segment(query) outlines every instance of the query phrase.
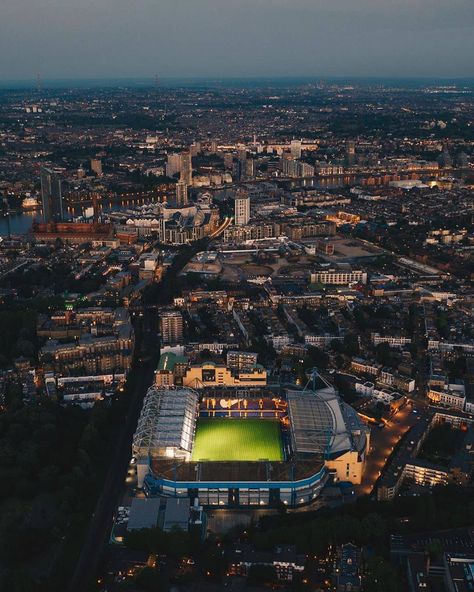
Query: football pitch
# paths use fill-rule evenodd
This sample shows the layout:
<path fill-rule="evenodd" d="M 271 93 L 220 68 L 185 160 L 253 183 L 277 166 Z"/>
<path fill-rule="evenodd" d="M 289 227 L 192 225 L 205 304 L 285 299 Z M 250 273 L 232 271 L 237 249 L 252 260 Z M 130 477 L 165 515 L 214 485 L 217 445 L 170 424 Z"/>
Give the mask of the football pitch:
<path fill-rule="evenodd" d="M 254 419 L 240 419 L 200 418 L 197 422 L 195 440 L 192 455 L 192 461 L 258 461 L 262 460 L 277 461 L 284 461 L 280 429 L 278 420 Z"/>

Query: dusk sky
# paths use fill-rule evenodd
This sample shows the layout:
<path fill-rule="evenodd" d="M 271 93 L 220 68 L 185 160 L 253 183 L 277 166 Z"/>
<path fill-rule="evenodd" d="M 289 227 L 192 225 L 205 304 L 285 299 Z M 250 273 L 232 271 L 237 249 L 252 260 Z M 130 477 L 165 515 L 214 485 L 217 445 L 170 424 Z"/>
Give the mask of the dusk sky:
<path fill-rule="evenodd" d="M 0 79 L 32 79 L 40 72 L 43 78 L 152 77 L 155 73 L 163 77 L 254 76 L 394 76 L 463 77 L 474 76 L 474 0 L 45 0 L 0 0 Z"/>

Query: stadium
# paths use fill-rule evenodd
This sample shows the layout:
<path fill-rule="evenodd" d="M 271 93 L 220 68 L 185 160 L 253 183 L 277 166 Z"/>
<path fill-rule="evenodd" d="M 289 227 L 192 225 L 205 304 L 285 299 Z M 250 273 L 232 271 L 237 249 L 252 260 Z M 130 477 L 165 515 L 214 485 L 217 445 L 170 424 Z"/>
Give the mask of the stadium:
<path fill-rule="evenodd" d="M 150 496 L 158 495 L 198 499 L 200 504 L 209 507 L 277 507 L 282 504 L 293 507 L 311 503 L 318 495 L 330 476 L 336 481 L 360 483 L 368 445 L 369 431 L 352 408 L 342 401 L 333 387 L 318 376 L 311 390 L 282 389 L 277 393 L 269 389 L 243 394 L 231 389 L 199 391 L 183 387 L 152 387 L 147 391 L 131 449 L 137 460 L 138 487 Z"/>

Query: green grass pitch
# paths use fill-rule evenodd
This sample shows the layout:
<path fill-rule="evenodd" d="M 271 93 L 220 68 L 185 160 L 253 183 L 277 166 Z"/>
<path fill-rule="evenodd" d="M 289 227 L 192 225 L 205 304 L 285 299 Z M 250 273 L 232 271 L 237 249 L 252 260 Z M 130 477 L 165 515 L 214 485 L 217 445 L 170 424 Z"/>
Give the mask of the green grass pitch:
<path fill-rule="evenodd" d="M 278 420 L 256 419 L 239 419 L 199 418 L 197 424 L 195 439 L 192 455 L 192 461 L 258 461 L 262 460 L 277 461 L 284 461 L 280 428 Z"/>

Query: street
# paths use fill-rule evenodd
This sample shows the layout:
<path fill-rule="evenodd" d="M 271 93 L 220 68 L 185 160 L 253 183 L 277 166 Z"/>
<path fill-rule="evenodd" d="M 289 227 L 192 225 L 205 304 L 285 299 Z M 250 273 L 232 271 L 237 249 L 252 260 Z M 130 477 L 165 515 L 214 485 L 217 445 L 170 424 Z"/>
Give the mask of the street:
<path fill-rule="evenodd" d="M 82 550 L 68 588 L 68 592 L 85 592 L 96 573 L 102 550 L 107 540 L 116 506 L 124 485 L 127 474 L 133 434 L 136 427 L 144 395 L 153 378 L 154 362 L 150 360 L 145 363 L 138 363 L 140 370 L 137 374 L 137 382 L 123 428 L 119 436 L 111 457 L 108 471 L 101 494 L 98 500 Z"/>
<path fill-rule="evenodd" d="M 388 420 L 384 428 L 376 427 L 372 428 L 371 433 L 370 452 L 367 459 L 362 484 L 355 487 L 356 493 L 360 495 L 370 494 L 382 470 L 396 445 L 404 434 L 415 424 L 420 416 L 416 411 L 416 405 L 412 406 L 411 401 Z"/>

